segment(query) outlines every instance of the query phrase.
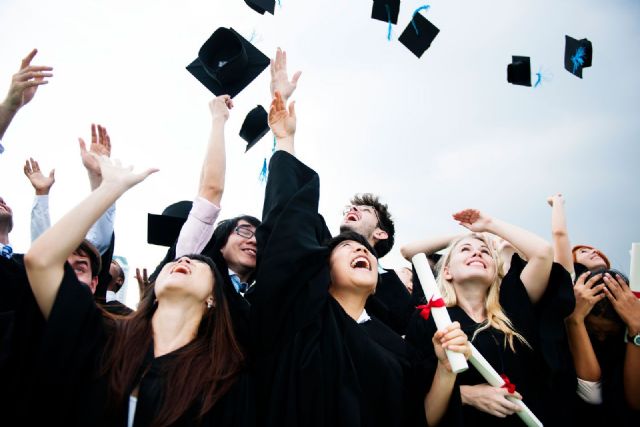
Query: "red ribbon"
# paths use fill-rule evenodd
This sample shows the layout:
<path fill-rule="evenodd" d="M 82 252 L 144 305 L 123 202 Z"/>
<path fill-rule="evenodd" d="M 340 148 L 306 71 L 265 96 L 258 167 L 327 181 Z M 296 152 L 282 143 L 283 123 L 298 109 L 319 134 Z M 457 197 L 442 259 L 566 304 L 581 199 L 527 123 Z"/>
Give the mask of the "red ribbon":
<path fill-rule="evenodd" d="M 428 303 L 423 305 L 419 305 L 415 308 L 421 310 L 420 313 L 421 317 L 427 320 L 429 319 L 431 308 L 437 308 L 446 307 L 443 298 L 434 299 L 432 296 Z"/>
<path fill-rule="evenodd" d="M 506 388 L 509 393 L 512 394 L 515 392 L 516 388 L 515 384 L 511 383 L 508 377 L 504 374 L 500 374 L 500 377 L 504 380 L 505 384 L 500 387 L 502 388 Z"/>
<path fill-rule="evenodd" d="M 640 299 L 640 292 L 632 291 L 632 292 L 636 297 Z"/>

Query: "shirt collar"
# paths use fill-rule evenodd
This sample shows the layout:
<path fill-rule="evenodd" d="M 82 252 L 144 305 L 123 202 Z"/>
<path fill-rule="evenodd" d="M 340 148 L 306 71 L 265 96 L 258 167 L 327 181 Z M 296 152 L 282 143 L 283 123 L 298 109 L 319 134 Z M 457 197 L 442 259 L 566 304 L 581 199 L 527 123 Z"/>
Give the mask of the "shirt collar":
<path fill-rule="evenodd" d="M 112 291 L 106 291 L 105 301 L 108 302 L 112 301 L 116 301 L 117 299 L 116 293 Z"/>
<path fill-rule="evenodd" d="M 356 321 L 358 324 L 362 324 L 370 320 L 372 320 L 371 319 L 366 310 L 367 309 L 363 309 L 363 311 L 359 317 Z"/>

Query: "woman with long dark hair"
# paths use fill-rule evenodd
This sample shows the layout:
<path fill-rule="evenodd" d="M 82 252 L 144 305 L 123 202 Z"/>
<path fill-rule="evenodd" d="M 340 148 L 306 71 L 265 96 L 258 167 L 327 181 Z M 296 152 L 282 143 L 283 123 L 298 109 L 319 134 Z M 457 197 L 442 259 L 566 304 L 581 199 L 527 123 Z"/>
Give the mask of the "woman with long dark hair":
<path fill-rule="evenodd" d="M 104 182 L 95 191 L 34 242 L 24 260 L 33 293 L 47 324 L 42 347 L 43 357 L 36 367 L 40 385 L 32 398 L 39 412 L 27 415 L 54 425 L 160 426 L 179 425 L 246 425 L 251 422 L 251 411 L 247 409 L 249 389 L 243 372 L 244 356 L 235 338 L 228 305 L 221 284 L 221 275 L 211 259 L 198 255 L 184 256 L 164 266 L 155 281 L 147 290 L 136 312 L 128 317 L 113 317 L 96 306 L 88 288 L 79 282 L 66 260 L 79 244 L 91 224 L 119 197 L 155 170 L 135 174 L 104 157 L 99 159 Z"/>

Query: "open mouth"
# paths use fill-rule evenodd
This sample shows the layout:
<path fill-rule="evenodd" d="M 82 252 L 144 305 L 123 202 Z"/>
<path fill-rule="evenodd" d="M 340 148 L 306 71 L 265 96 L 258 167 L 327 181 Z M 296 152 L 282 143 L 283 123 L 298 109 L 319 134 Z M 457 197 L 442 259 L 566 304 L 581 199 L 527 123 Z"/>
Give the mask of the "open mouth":
<path fill-rule="evenodd" d="M 360 256 L 351 261 L 351 268 L 358 269 L 364 269 L 370 271 L 371 271 L 371 266 L 368 259 L 364 256 Z"/>
<path fill-rule="evenodd" d="M 175 266 L 174 267 L 171 271 L 171 273 L 190 274 L 191 272 L 189 268 L 185 265 L 183 264 L 179 264 Z"/>
<path fill-rule="evenodd" d="M 255 257 L 256 255 L 256 250 L 252 248 L 246 248 L 241 250 L 251 256 Z"/>
<path fill-rule="evenodd" d="M 466 263 L 467 266 L 477 266 L 486 269 L 486 264 L 482 261 L 478 259 L 473 259 Z"/>
<path fill-rule="evenodd" d="M 358 221 L 359 219 L 358 215 L 354 212 L 349 212 L 345 217 L 345 221 Z"/>

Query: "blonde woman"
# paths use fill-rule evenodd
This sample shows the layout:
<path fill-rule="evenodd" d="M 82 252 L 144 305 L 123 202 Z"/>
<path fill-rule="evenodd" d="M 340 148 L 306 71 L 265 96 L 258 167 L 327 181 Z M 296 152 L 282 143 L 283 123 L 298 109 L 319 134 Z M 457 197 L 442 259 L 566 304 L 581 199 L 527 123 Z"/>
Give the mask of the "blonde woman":
<path fill-rule="evenodd" d="M 454 239 L 446 255 L 442 257 L 438 265 L 438 284 L 453 321 L 458 321 L 476 347 L 500 374 L 505 375 L 516 388 L 512 395 L 518 398 L 525 396 L 527 405 L 539 416 L 543 415 L 540 400 L 543 388 L 538 380 L 540 376 L 539 331 L 535 305 L 545 296 L 553 264 L 553 254 L 550 244 L 533 233 L 486 215 L 477 210 L 468 209 L 454 214 L 453 218 L 473 233 Z M 439 420 L 440 424 L 467 425 L 521 425 L 522 421 L 512 416 L 520 407 L 506 399 L 510 389 L 491 386 L 472 368 L 456 377 L 456 387 L 452 388 L 449 407 Z M 426 354 L 433 353 L 427 343 L 435 328 L 433 321 L 415 316 L 406 339 L 422 348 Z M 490 237 L 486 233 L 501 237 L 509 242 L 529 260 L 526 264 L 515 254 L 508 273 L 502 278 L 500 258 Z M 462 411 L 451 411 L 457 401 L 462 403 Z M 563 327 L 560 319 L 558 327 Z"/>

